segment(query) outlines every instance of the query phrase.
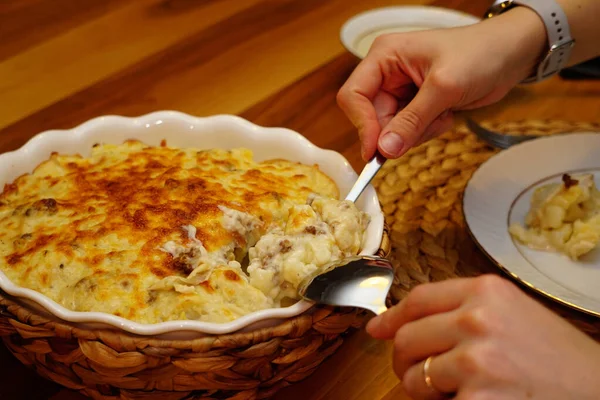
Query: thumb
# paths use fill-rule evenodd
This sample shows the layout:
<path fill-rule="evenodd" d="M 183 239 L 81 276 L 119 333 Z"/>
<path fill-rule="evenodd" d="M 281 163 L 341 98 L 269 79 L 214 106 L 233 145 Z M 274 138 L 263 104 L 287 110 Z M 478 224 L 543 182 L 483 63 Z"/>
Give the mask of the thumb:
<path fill-rule="evenodd" d="M 413 146 L 419 143 L 431 124 L 437 119 L 446 114 L 451 105 L 444 94 L 429 85 L 425 82 L 412 101 L 393 118 L 383 129 L 378 141 L 378 147 L 381 153 L 387 158 L 397 158 L 401 156 Z"/>

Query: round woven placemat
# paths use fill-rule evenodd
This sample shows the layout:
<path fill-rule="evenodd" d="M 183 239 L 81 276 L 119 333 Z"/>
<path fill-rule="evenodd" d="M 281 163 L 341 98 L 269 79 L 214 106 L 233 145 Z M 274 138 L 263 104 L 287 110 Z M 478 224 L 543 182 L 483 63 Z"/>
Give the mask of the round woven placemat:
<path fill-rule="evenodd" d="M 96 400 L 181 400 L 185 399 L 212 400 L 251 400 L 271 398 L 277 391 L 311 375 L 321 363 L 339 348 L 347 333 L 362 326 L 367 313 L 357 309 L 341 309 L 329 307 L 317 307 L 314 313 L 292 318 L 273 328 L 266 328 L 250 332 L 206 337 L 190 340 L 162 340 L 149 337 L 141 337 L 113 330 L 81 329 L 62 322 L 48 320 L 19 305 L 5 295 L 0 295 L 0 336 L 11 353 L 25 365 L 34 369 L 41 376 Z"/>
<path fill-rule="evenodd" d="M 492 148 L 467 129 L 465 125 L 461 124 L 439 137 L 411 150 L 400 159 L 388 160 L 374 180 L 390 231 L 392 246 L 391 256 L 395 269 L 395 281 L 391 291 L 392 303 L 401 300 L 415 285 L 463 276 L 472 276 L 488 272 L 498 272 L 478 249 L 468 234 L 462 212 L 462 198 L 465 187 L 473 172 L 485 161 L 500 150 Z M 567 132 L 600 131 L 600 123 L 576 122 L 552 120 L 525 120 L 510 122 L 483 122 L 483 126 L 494 131 L 510 134 L 529 134 L 548 135 Z M 600 339 L 600 320 L 557 305 L 540 298 L 556 311 L 565 316 L 585 331 Z"/>

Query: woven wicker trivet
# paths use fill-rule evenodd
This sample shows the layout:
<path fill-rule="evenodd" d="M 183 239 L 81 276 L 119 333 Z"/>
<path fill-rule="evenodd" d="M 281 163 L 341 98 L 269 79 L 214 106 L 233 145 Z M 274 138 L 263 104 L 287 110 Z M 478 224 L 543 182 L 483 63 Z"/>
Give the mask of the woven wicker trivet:
<path fill-rule="evenodd" d="M 399 159 L 387 161 L 378 175 L 374 180 L 391 233 L 392 253 L 396 276 L 391 295 L 393 301 L 400 301 L 416 284 L 462 276 L 470 276 L 495 270 L 482 254 L 477 250 L 466 229 L 462 211 L 462 196 L 467 182 L 478 166 L 498 151 L 487 145 L 461 124 L 451 131 L 412 150 Z M 499 123 L 482 123 L 485 127 L 500 132 L 512 134 L 535 134 L 546 135 L 559 133 L 583 131 L 600 131 L 600 123 L 591 123 L 545 120 L 527 120 Z M 584 329 L 591 333 L 600 333 L 600 325 L 585 323 Z M 572 312 L 567 315 L 573 320 Z M 580 327 L 586 318 L 581 319 Z"/>
<path fill-rule="evenodd" d="M 339 348 L 347 333 L 363 325 L 366 314 L 358 309 L 337 309 L 329 307 L 318 307 L 312 315 L 303 315 L 290 319 L 275 327 L 244 333 L 207 337 L 189 340 L 164 340 L 140 337 L 115 330 L 79 329 L 65 323 L 52 321 L 35 314 L 4 296 L 0 296 L 0 337 L 12 354 L 25 365 L 35 369 L 38 374 L 65 387 L 75 390 L 95 400 L 180 400 L 187 399 L 210 400 L 254 400 L 271 398 L 281 388 L 302 380 L 313 373 L 322 362 Z"/>

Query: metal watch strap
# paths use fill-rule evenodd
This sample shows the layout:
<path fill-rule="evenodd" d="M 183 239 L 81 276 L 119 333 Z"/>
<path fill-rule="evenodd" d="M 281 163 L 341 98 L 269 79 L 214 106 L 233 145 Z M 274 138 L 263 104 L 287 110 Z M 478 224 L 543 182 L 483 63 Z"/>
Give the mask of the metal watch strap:
<path fill-rule="evenodd" d="M 548 40 L 549 47 L 547 52 L 539 64 L 535 73 L 523 81 L 524 83 L 537 82 L 550 77 L 559 72 L 565 66 L 569 59 L 572 48 L 575 42 L 571 36 L 567 17 L 559 4 L 554 0 L 511 0 L 500 2 L 494 5 L 488 12 L 488 17 L 499 14 L 515 5 L 525 6 L 531 9 L 537 13 L 545 24 Z"/>

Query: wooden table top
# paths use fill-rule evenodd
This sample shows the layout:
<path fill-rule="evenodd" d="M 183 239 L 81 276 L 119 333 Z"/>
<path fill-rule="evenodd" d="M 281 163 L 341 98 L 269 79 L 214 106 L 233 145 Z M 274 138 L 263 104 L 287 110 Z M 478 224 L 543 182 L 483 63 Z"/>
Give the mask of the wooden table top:
<path fill-rule="evenodd" d="M 238 114 L 261 125 L 286 127 L 299 131 L 319 146 L 340 151 L 358 171 L 362 166 L 356 132 L 335 104 L 335 94 L 357 63 L 344 49 L 338 39 L 339 28 L 347 18 L 368 8 L 402 4 L 436 4 L 481 15 L 492 0 L 451 0 L 427 1 L 377 0 L 366 2 L 339 0 L 45 0 L 0 1 L 0 152 L 16 149 L 33 135 L 47 129 L 72 127 L 97 115 L 114 114 L 133 116 L 163 109 L 173 109 L 201 116 L 219 113 Z M 391 344 L 372 340 L 363 332 L 357 332 L 308 379 L 280 392 L 275 398 L 282 400 L 306 399 L 351 400 L 408 399 L 391 368 Z M 510 120 L 544 118 L 590 121 L 600 121 L 600 81 L 566 81 L 554 78 L 541 84 L 516 89 L 501 103 L 469 114 L 477 119 Z M 15 360 L 4 347 L 0 345 L 0 399 L 36 399 L 73 400 L 84 397 L 38 377 Z"/>

